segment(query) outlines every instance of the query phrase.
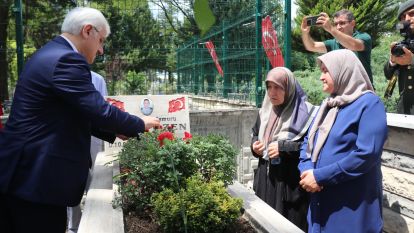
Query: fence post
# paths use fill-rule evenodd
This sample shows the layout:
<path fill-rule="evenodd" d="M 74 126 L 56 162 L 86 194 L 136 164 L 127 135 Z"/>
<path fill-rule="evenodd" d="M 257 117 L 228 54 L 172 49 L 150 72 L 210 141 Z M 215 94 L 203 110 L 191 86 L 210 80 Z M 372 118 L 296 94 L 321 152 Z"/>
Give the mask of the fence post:
<path fill-rule="evenodd" d="M 256 60 L 256 105 L 257 107 L 261 107 L 262 97 L 261 99 L 262 89 L 262 60 L 263 62 L 262 55 L 262 47 L 261 43 L 262 33 L 262 7 L 261 0 L 256 0 L 256 14 L 255 18 L 256 32 L 256 42 L 255 40 L 256 54 L 255 58 Z"/>
<path fill-rule="evenodd" d="M 24 57 L 23 36 L 22 15 L 22 5 L 21 0 L 15 0 L 15 2 L 13 10 L 15 14 L 15 21 L 16 39 L 16 43 L 17 63 L 17 67 L 18 75 L 20 75 L 23 67 Z"/>
<path fill-rule="evenodd" d="M 285 31 L 284 36 L 285 34 L 284 41 L 284 52 L 285 50 L 284 56 L 285 66 L 290 69 L 291 69 L 291 0 L 285 0 L 285 19 L 284 17 L 285 25 Z"/>

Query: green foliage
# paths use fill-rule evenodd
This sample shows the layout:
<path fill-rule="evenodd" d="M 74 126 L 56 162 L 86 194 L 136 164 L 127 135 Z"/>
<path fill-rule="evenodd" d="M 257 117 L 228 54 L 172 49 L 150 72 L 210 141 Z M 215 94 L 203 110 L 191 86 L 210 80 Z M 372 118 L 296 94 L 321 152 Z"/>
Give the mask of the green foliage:
<path fill-rule="evenodd" d="M 149 205 L 150 197 L 154 192 L 159 192 L 165 188 L 176 188 L 176 177 L 178 176 L 179 181 L 191 176 L 196 172 L 196 164 L 193 149 L 190 145 L 181 140 L 175 140 L 174 143 L 168 143 L 162 147 L 157 139 L 159 131 L 141 134 L 140 140 L 130 139 L 125 145 L 119 155 L 120 166 L 122 167 L 121 173 L 116 183 L 123 185 L 120 190 L 123 197 L 123 207 L 127 210 L 141 210 Z M 175 173 L 172 167 L 173 163 L 175 167 Z"/>
<path fill-rule="evenodd" d="M 144 95 L 147 94 L 150 86 L 148 82 L 146 81 L 147 79 L 146 75 L 143 72 L 137 73 L 134 71 L 129 71 L 126 76 L 126 78 L 124 84 L 128 94 Z"/>
<path fill-rule="evenodd" d="M 67 12 L 67 9 L 74 7 L 75 5 L 72 1 L 62 0 L 57 0 L 53 1 L 24 1 L 23 24 L 25 25 L 24 29 L 25 37 L 25 43 L 35 47 L 37 49 L 44 45 L 48 41 L 54 37 L 60 34 L 60 28 L 63 21 L 64 17 Z"/>
<path fill-rule="evenodd" d="M 218 180 L 222 182 L 226 185 L 232 182 L 236 167 L 235 161 L 236 151 L 227 139 L 219 135 L 197 136 L 190 140 L 174 139 L 161 146 L 158 138 L 162 131 L 156 130 L 154 131 L 141 134 L 140 140 L 130 139 L 124 146 L 119 155 L 119 159 L 121 167 L 121 173 L 117 178 L 117 183 L 120 184 L 123 204 L 123 209 L 140 211 L 149 206 L 149 201 L 151 194 L 162 191 L 163 189 L 168 188 L 177 191 L 179 187 L 185 187 L 184 180 L 198 172 L 202 174 L 205 181 Z"/>
<path fill-rule="evenodd" d="M 236 172 L 236 168 L 235 157 L 237 154 L 237 152 L 228 140 L 224 136 L 220 135 L 210 134 L 206 136 L 194 136 L 191 143 L 195 149 L 195 152 L 200 171 L 206 181 L 210 181 L 214 178 L 223 181 L 227 185 L 231 183 Z"/>
<path fill-rule="evenodd" d="M 321 74 L 318 67 L 313 69 L 311 69 L 303 71 L 296 71 L 294 72 L 295 76 L 303 89 L 307 95 L 308 99 L 308 101 L 314 105 L 320 105 L 322 102 L 328 95 L 323 92 L 322 91 L 322 84 L 319 78 Z"/>
<path fill-rule="evenodd" d="M 315 61 L 317 54 L 313 53 L 304 53 L 296 51 L 292 51 L 292 71 L 312 69 L 315 63 Z"/>
<path fill-rule="evenodd" d="M 223 183 L 218 181 L 212 181 L 207 183 L 199 176 L 193 176 L 187 180 L 186 189 L 176 193 L 171 189 L 167 189 L 159 193 L 153 195 L 151 199 L 156 214 L 159 222 L 164 232 L 184 232 L 184 226 L 182 218 L 181 220 L 182 212 L 185 210 L 188 232 L 207 233 L 216 233 L 226 232 L 225 230 L 233 224 L 240 215 L 240 210 L 242 206 L 242 200 L 231 197 L 227 192 Z"/>
<path fill-rule="evenodd" d="M 8 71 L 9 78 L 8 87 L 9 93 L 13 93 L 14 89 L 15 88 L 18 76 L 17 71 L 17 62 L 16 45 L 16 41 L 14 40 L 10 40 L 8 41 L 7 42 L 8 48 L 10 48 L 9 55 L 8 53 L 9 63 L 9 67 Z M 30 47 L 27 43 L 24 47 L 24 56 L 26 60 L 36 51 L 36 47 Z"/>
<path fill-rule="evenodd" d="M 296 0 L 298 7 L 298 13 L 295 22 L 296 26 L 293 32 L 293 41 L 292 45 L 294 49 L 305 51 L 300 37 L 301 33 L 300 27 L 303 16 L 317 15 L 321 12 L 325 12 L 332 18 L 333 14 L 338 11 L 345 8 L 353 12 L 356 20 L 356 29 L 362 32 L 367 32 L 372 37 L 373 47 L 377 46 L 379 37 L 390 31 L 394 31 L 394 26 L 396 22 L 396 13 L 398 5 L 397 5 L 395 0 L 367 0 L 363 1 L 349 0 L 320 0 L 316 1 L 312 0 Z M 311 36 L 317 41 L 322 41 L 333 37 L 327 33 L 322 29 L 317 27 L 312 27 L 311 32 Z"/>
<path fill-rule="evenodd" d="M 383 71 L 385 62 L 388 62 L 390 51 L 390 45 L 392 42 L 401 41 L 402 39 L 400 35 L 395 33 L 393 34 L 384 35 L 380 40 L 379 46 L 372 50 L 371 57 L 371 61 L 374 80 L 374 85 L 377 93 L 381 98 L 385 105 L 387 112 L 393 113 L 397 112 L 397 105 L 399 97 L 398 88 L 398 83 L 394 90 L 393 94 L 389 99 L 385 99 L 384 95 L 388 82 L 385 77 Z"/>
<path fill-rule="evenodd" d="M 194 5 L 194 14 L 195 20 L 201 32 L 201 36 L 203 36 L 211 27 L 215 22 L 216 21 L 215 17 L 208 4 L 208 0 L 195 0 Z"/>

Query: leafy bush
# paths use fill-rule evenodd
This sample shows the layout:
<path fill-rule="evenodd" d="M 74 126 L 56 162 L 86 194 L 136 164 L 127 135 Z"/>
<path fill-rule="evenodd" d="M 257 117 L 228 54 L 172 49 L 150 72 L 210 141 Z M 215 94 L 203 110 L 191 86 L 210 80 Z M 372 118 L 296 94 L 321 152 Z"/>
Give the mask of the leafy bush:
<path fill-rule="evenodd" d="M 376 89 L 376 93 L 380 96 L 385 105 L 387 112 L 393 112 L 393 113 L 397 111 L 397 104 L 399 99 L 398 86 L 398 82 L 396 85 L 392 96 L 388 99 L 383 98 L 388 82 L 385 77 L 383 72 L 384 64 L 388 61 L 389 57 L 390 43 L 403 40 L 401 36 L 395 33 L 393 34 L 386 35 L 380 38 L 380 43 L 377 47 L 372 50 L 371 59 L 372 68 L 374 79 L 374 84 Z"/>
<path fill-rule="evenodd" d="M 231 144 L 225 137 L 221 135 L 210 134 L 206 136 L 196 136 L 193 138 L 191 143 L 195 150 L 195 155 L 197 159 L 197 163 L 199 167 L 199 171 L 203 176 L 206 181 L 210 181 L 213 177 L 218 180 L 223 181 L 226 186 L 232 182 L 235 174 L 236 174 L 236 162 L 235 158 L 237 154 L 237 152 Z"/>
<path fill-rule="evenodd" d="M 140 140 L 131 139 L 125 144 L 123 150 L 119 153 L 119 158 L 121 169 L 121 173 L 116 182 L 121 185 L 121 191 L 123 205 L 124 209 L 131 210 L 141 210 L 148 206 L 150 202 L 150 198 L 153 193 L 159 192 L 165 188 L 172 188 L 177 187 L 177 183 L 194 174 L 197 170 L 197 166 L 193 147 L 182 140 L 175 140 L 174 143 L 167 143 L 161 147 L 157 138 L 161 131 L 146 132 L 140 136 Z"/>
<path fill-rule="evenodd" d="M 322 91 L 322 84 L 319 78 L 320 78 L 320 74 L 319 68 L 315 68 L 313 69 L 302 71 L 298 71 L 294 72 L 297 79 L 307 96 L 309 102 L 315 105 L 320 105 L 322 102 L 328 95 Z"/>
<path fill-rule="evenodd" d="M 240 215 L 240 210 L 242 206 L 242 200 L 231 197 L 226 191 L 223 182 L 217 181 L 212 181 L 208 183 L 204 182 L 201 176 L 193 176 L 187 180 L 186 190 L 182 190 L 178 193 L 174 193 L 172 189 L 166 189 L 159 193 L 153 195 L 151 199 L 156 214 L 162 229 L 166 232 L 185 232 L 184 222 L 181 217 L 185 213 L 188 232 L 207 233 L 223 232 L 234 223 Z"/>
<path fill-rule="evenodd" d="M 209 181 L 214 179 L 221 181 L 226 185 L 230 184 L 236 171 L 235 157 L 237 152 L 226 138 L 220 135 L 196 136 L 192 139 L 186 135 L 185 140 L 178 139 L 174 139 L 174 133 L 163 130 L 156 130 L 152 132 L 146 132 L 140 136 L 140 140 L 130 139 L 124 146 L 119 155 L 121 170 L 120 176 L 116 177 L 116 182 L 119 183 L 122 200 L 118 198 L 115 202 L 122 203 L 124 210 L 131 210 L 139 212 L 144 209 L 150 206 L 150 198 L 153 193 L 159 192 L 167 188 L 178 192 L 179 187 L 185 187 L 185 179 L 192 176 L 198 172 L 202 174 L 205 181 Z"/>

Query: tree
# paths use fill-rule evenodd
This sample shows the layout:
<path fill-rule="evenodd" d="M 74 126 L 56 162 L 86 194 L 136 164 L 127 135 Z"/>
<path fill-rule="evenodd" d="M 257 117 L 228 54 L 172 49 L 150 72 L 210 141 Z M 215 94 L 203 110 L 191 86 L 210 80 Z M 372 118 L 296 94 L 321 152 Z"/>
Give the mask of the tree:
<path fill-rule="evenodd" d="M 28 0 L 22 0 L 25 52 L 25 57 L 30 56 L 34 49 L 25 49 L 28 47 L 32 47 L 39 48 L 54 35 L 57 35 L 60 31 L 58 26 L 66 12 L 65 10 L 70 6 L 74 6 L 73 2 L 65 0 L 42 1 Z M 13 4 L 13 0 L 4 0 L 0 2 L 0 67 L 2 67 L 0 70 L 0 101 L 3 101 L 9 98 L 8 90 L 8 86 L 14 84 L 17 78 L 16 73 L 10 69 L 15 59 L 15 46 L 9 46 L 16 43 L 12 42 L 15 36 L 14 19 L 11 10 Z M 9 83 L 9 76 L 12 81 L 13 82 Z"/>
<path fill-rule="evenodd" d="M 194 4 L 195 0 L 184 1 L 182 0 L 151 0 L 151 2 L 160 8 L 163 12 L 165 18 L 171 27 L 177 34 L 180 39 L 180 44 L 190 39 L 194 36 L 200 36 L 200 31 L 196 23 L 194 16 Z M 223 1 L 209 0 L 209 5 L 213 13 L 216 18 L 216 22 L 215 26 L 221 27 L 222 22 L 243 18 L 247 15 L 254 15 L 255 1 L 249 0 L 227 1 Z M 177 19 L 182 18 L 182 21 Z"/>
<path fill-rule="evenodd" d="M 146 83 L 147 78 L 145 74 L 143 72 L 139 73 L 137 73 L 134 71 L 129 71 L 126 76 L 125 83 L 124 83 L 126 91 L 126 93 L 131 94 L 140 95 L 144 95 L 148 94 L 149 86 L 147 82 Z"/>
<path fill-rule="evenodd" d="M 159 23 L 154 19 L 146 1 L 133 2 L 133 6 L 120 4 L 110 3 L 105 5 L 106 9 L 105 13 L 110 24 L 113 29 L 110 36 L 107 41 L 105 47 L 104 63 L 106 76 L 111 82 L 114 88 L 117 81 L 125 78 L 127 71 L 134 71 L 136 73 L 150 69 L 156 69 L 167 70 L 166 63 L 167 54 L 168 50 L 164 49 L 165 38 L 161 30 Z"/>
<path fill-rule="evenodd" d="M 8 71 L 7 52 L 8 48 L 7 44 L 8 32 L 7 30 L 8 26 L 9 18 L 11 14 L 10 9 L 11 4 L 11 0 L 0 1 L 0 68 L 1 66 L 0 73 L 0 102 L 3 102 L 4 100 L 9 98 L 8 91 Z"/>
<path fill-rule="evenodd" d="M 171 28 L 182 40 L 181 42 L 185 41 L 189 39 L 195 35 L 199 35 L 200 31 L 197 26 L 194 18 L 194 14 L 193 10 L 194 6 L 194 0 L 185 1 L 181 0 L 150 0 L 151 3 L 159 7 L 162 11 L 164 15 L 165 20 L 167 21 Z M 178 20 L 178 18 L 182 18 L 182 20 Z"/>
<path fill-rule="evenodd" d="M 300 51 L 305 51 L 300 35 L 301 35 L 300 27 L 303 16 L 316 15 L 321 12 L 325 12 L 331 16 L 337 11 L 341 9 L 347 9 L 353 12 L 356 20 L 356 29 L 362 32 L 367 32 L 372 37 L 373 47 L 377 46 L 379 37 L 384 34 L 395 30 L 395 26 L 398 6 L 397 4 L 398 0 L 367 0 L 363 1 L 357 0 L 321 0 L 317 1 L 311 0 L 296 0 L 296 4 L 298 5 L 298 13 L 295 19 L 296 26 L 293 33 L 293 42 L 292 44 L 294 49 Z M 320 28 L 314 27 L 311 31 L 311 35 L 315 40 L 320 41 L 331 38 L 333 37 Z"/>

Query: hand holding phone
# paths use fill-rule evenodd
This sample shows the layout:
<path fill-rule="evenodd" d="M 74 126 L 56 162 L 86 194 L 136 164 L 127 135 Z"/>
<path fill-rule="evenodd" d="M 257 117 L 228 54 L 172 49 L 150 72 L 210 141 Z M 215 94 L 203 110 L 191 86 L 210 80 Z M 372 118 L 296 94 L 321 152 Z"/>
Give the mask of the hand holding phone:
<path fill-rule="evenodd" d="M 318 15 L 314 16 L 310 16 L 306 18 L 307 27 L 308 26 L 312 26 L 317 25 L 317 20 L 320 16 L 321 15 Z"/>

